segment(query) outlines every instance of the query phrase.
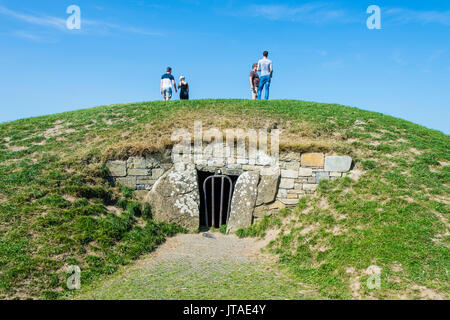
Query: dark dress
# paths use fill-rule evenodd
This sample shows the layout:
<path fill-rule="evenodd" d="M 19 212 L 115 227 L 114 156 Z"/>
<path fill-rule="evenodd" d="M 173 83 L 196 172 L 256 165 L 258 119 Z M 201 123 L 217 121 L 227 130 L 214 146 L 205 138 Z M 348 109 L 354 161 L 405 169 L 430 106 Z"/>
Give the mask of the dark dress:
<path fill-rule="evenodd" d="M 188 93 L 189 85 L 186 83 L 180 85 L 180 100 L 189 100 L 189 91 Z"/>

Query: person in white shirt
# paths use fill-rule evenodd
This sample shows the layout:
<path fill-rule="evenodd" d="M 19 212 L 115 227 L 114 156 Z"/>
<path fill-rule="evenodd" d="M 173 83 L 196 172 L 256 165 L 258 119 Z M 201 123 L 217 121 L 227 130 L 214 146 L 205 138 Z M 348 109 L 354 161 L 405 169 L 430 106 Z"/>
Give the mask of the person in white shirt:
<path fill-rule="evenodd" d="M 172 74 L 172 69 L 171 67 L 167 67 L 167 71 L 166 72 L 161 78 L 161 86 L 160 84 L 161 95 L 163 95 L 165 101 L 169 101 L 172 97 L 172 85 L 175 90 L 175 92 L 177 92 L 177 88 L 175 82 L 175 80 Z"/>
<path fill-rule="evenodd" d="M 260 80 L 258 90 L 258 100 L 262 99 L 261 98 L 263 89 L 265 88 L 265 99 L 268 100 L 269 98 L 269 91 L 272 77 L 273 73 L 273 66 L 272 61 L 268 59 L 268 55 L 269 55 L 268 51 L 264 51 L 263 56 L 263 57 L 258 63 L 258 71 L 260 71 Z"/>

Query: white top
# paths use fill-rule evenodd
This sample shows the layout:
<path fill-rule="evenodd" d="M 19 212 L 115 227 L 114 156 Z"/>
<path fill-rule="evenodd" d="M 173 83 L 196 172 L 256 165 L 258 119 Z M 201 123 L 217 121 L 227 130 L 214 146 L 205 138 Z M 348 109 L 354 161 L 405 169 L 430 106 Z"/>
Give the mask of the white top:
<path fill-rule="evenodd" d="M 162 87 L 163 89 L 167 89 L 172 88 L 172 81 L 174 81 L 174 78 L 172 74 L 165 73 L 161 78 L 162 80 Z"/>
<path fill-rule="evenodd" d="M 266 58 L 262 58 L 264 59 L 259 60 L 258 65 L 258 71 L 262 72 L 261 73 L 261 76 L 266 76 L 271 74 L 271 72 L 270 70 L 272 66 L 272 61 Z"/>

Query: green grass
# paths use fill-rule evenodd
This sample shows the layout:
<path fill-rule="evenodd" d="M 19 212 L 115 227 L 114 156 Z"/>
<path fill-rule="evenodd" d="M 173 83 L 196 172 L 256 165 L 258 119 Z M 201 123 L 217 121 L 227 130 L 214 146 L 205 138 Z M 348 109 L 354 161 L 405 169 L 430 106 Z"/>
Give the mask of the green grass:
<path fill-rule="evenodd" d="M 353 298 L 349 285 L 355 276 L 365 277 L 363 271 L 371 264 L 382 266 L 382 290 L 375 291 L 362 288 L 359 293 L 362 297 L 391 298 L 399 297 L 403 291 L 410 297 L 421 297 L 414 286 L 423 286 L 448 298 L 449 238 L 448 232 L 450 161 L 450 136 L 400 119 L 344 106 L 297 101 L 200 100 L 184 102 L 157 102 L 106 106 L 0 124 L 0 298 L 58 298 L 67 296 L 65 267 L 76 264 L 83 269 L 83 284 L 94 283 L 101 275 L 114 273 L 121 266 L 152 250 L 167 237 L 182 230 L 176 227 L 154 222 L 149 209 L 132 198 L 130 191 L 110 187 L 106 178 L 105 159 L 125 158 L 170 146 L 170 134 L 174 127 L 193 129 L 193 120 L 203 120 L 203 127 L 231 128 L 236 127 L 264 128 L 275 123 L 282 131 L 280 147 L 284 150 L 333 152 L 352 156 L 362 174 L 358 181 L 347 179 L 321 184 L 319 196 L 305 199 L 294 212 L 264 220 L 261 225 L 240 231 L 241 236 L 263 236 L 268 229 L 275 227 L 283 231 L 271 244 L 270 249 L 295 279 L 319 288 L 322 296 L 333 298 Z M 312 231 L 303 236 L 301 230 L 314 225 Z M 332 234 L 335 227 L 346 232 Z M 364 121 L 366 125 L 355 125 L 356 120 Z M 395 265 L 401 265 L 401 271 L 393 271 Z M 352 273 L 345 272 L 352 267 L 356 270 Z"/>
<path fill-rule="evenodd" d="M 202 268 L 197 271 L 190 262 L 177 261 L 171 262 L 169 261 L 150 268 L 146 268 L 139 265 L 130 267 L 122 270 L 112 276 L 84 288 L 75 297 L 76 299 L 115 300 L 207 300 L 249 300 L 266 299 L 270 300 L 295 299 L 313 299 L 317 298 L 313 290 L 306 288 L 296 281 L 267 269 L 259 263 L 248 263 L 222 262 L 218 263 L 212 260 L 202 264 Z"/>
<path fill-rule="evenodd" d="M 268 246 L 270 252 L 278 256 L 280 264 L 288 270 L 295 279 L 318 288 L 319 294 L 330 299 L 373 298 L 381 299 L 418 298 L 449 298 L 449 277 L 450 257 L 449 250 L 448 197 L 449 167 L 440 163 L 448 161 L 448 153 L 440 152 L 448 147 L 448 137 L 443 138 L 438 145 L 427 148 L 422 154 L 415 156 L 408 152 L 411 145 L 399 145 L 394 156 L 390 153 L 371 152 L 371 147 L 360 146 L 361 157 L 374 160 L 362 160 L 358 166 L 366 172 L 357 181 L 347 178 L 321 183 L 317 195 L 303 198 L 284 224 L 274 223 L 281 218 L 274 216 L 266 217 L 259 223 L 237 233 L 243 236 L 259 236 L 268 229 L 280 229 L 279 235 Z M 381 278 L 381 289 L 369 290 L 365 284 L 368 277 L 364 271 L 371 265 L 382 267 Z M 356 292 L 352 291 L 350 283 L 356 279 L 362 284 Z M 426 290 L 433 293 L 427 295 Z"/>

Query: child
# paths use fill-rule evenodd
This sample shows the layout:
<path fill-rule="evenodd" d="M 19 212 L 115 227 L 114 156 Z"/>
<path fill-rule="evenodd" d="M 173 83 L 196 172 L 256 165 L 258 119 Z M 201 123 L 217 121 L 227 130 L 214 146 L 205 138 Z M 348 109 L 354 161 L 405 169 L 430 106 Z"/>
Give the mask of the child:
<path fill-rule="evenodd" d="M 260 79 L 258 73 L 257 74 L 258 64 L 256 63 L 251 67 L 253 68 L 251 72 L 250 73 L 250 82 L 251 86 L 252 98 L 254 100 L 256 100 L 258 96 L 258 91 Z"/>

